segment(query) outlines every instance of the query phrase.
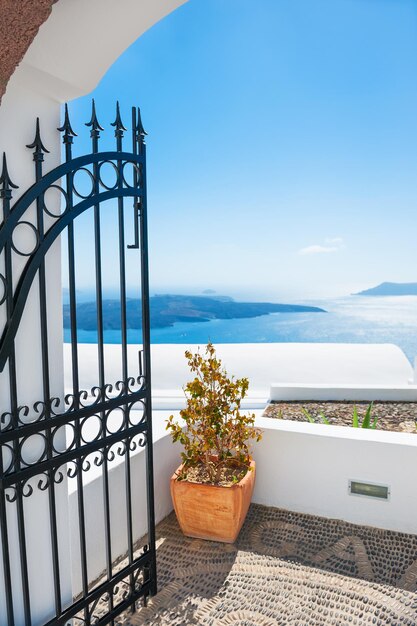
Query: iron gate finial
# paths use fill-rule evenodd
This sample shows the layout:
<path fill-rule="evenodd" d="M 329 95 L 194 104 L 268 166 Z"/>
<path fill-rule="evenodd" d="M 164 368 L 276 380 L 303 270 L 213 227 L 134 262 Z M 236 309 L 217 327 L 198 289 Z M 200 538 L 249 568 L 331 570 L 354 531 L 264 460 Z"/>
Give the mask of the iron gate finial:
<path fill-rule="evenodd" d="M 70 122 L 67 103 L 65 103 L 65 107 L 64 120 L 62 126 L 58 127 L 57 130 L 63 133 L 63 143 L 65 144 L 69 143 L 73 143 L 73 138 L 77 136 L 77 133 L 73 129 Z"/>
<path fill-rule="evenodd" d="M 40 131 L 40 127 L 39 116 L 36 119 L 36 126 L 35 139 L 31 144 L 27 144 L 26 147 L 30 149 L 34 149 L 33 158 L 34 161 L 44 161 L 44 153 L 49 153 L 49 151 L 44 145 L 41 138 Z"/>
<path fill-rule="evenodd" d="M 103 131 L 104 129 L 100 124 L 97 117 L 95 104 L 95 100 L 93 98 L 92 101 L 92 112 L 90 121 L 84 124 L 88 127 L 91 127 L 90 134 L 91 138 L 98 138 L 100 134 L 100 131 Z"/>
<path fill-rule="evenodd" d="M 118 137 L 123 137 L 124 131 L 128 130 L 127 129 L 124 125 L 121 118 L 119 101 L 117 101 L 116 106 L 116 116 L 115 121 L 110 125 L 114 127 L 115 127 L 115 136 Z"/>
<path fill-rule="evenodd" d="M 5 152 L 4 154 L 3 152 L 2 169 L 0 180 L 0 197 L 3 198 L 11 199 L 12 195 L 12 189 L 16 189 L 19 187 L 13 183 L 8 172 L 7 161 Z"/>

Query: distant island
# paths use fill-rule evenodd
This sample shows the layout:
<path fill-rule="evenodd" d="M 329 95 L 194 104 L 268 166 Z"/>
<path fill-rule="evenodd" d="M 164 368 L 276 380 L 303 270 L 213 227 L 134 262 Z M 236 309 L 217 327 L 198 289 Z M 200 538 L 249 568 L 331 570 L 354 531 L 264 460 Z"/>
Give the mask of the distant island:
<path fill-rule="evenodd" d="M 352 295 L 369 296 L 402 296 L 417 295 L 417 283 L 403 283 L 383 282 L 377 286 L 360 292 Z"/>
<path fill-rule="evenodd" d="M 221 296 L 154 295 L 150 299 L 151 327 L 156 328 L 172 327 L 176 322 L 205 322 L 215 319 L 227 319 L 250 318 L 276 313 L 327 312 L 323 309 L 312 306 L 270 303 L 266 302 L 257 303 L 253 302 L 236 302 L 231 297 Z M 94 302 L 78 302 L 77 307 L 77 326 L 79 330 L 92 331 L 97 330 L 96 306 Z M 104 299 L 103 304 L 103 324 L 104 330 L 119 330 L 121 326 L 120 319 L 120 301 L 115 299 Z M 139 299 L 127 298 L 127 328 L 132 329 L 141 329 L 141 303 Z M 70 328 L 70 313 L 69 304 L 63 305 L 64 328 Z"/>

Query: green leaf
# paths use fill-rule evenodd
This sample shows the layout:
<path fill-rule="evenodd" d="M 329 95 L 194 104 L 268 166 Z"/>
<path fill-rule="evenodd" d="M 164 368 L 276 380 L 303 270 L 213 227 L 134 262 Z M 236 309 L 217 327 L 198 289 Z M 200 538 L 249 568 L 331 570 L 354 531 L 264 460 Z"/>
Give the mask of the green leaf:
<path fill-rule="evenodd" d="M 331 424 L 328 418 L 321 412 L 320 414 L 319 412 L 319 417 L 320 417 L 323 424 L 327 425 L 331 425 Z"/>
<path fill-rule="evenodd" d="M 362 423 L 362 428 L 369 429 L 371 428 L 371 417 L 373 405 L 373 402 L 371 402 L 368 407 L 366 411 L 364 419 Z"/>
<path fill-rule="evenodd" d="M 183 446 L 187 467 L 204 466 L 208 472 L 212 474 L 212 458 L 229 463 L 234 460 L 246 466 L 250 463 L 250 449 L 248 445 L 250 440 L 260 441 L 262 432 L 254 426 L 255 416 L 239 413 L 241 401 L 246 394 L 249 383 L 247 378 L 237 379 L 229 376 L 216 355 L 213 344 L 208 343 L 204 354 L 199 351 L 194 354 L 188 351 L 185 354 L 190 369 L 194 376 L 183 388 L 186 396 L 186 407 L 180 411 L 181 422 L 175 421 L 173 415 L 169 418 L 167 426 L 173 441 L 179 441 Z"/>
<path fill-rule="evenodd" d="M 352 427 L 357 428 L 359 428 L 359 422 L 357 408 L 355 404 L 354 408 L 352 422 Z"/>
<path fill-rule="evenodd" d="M 302 410 L 305 416 L 310 423 L 315 423 L 315 419 L 313 417 L 309 412 L 308 410 L 303 407 L 302 406 Z"/>

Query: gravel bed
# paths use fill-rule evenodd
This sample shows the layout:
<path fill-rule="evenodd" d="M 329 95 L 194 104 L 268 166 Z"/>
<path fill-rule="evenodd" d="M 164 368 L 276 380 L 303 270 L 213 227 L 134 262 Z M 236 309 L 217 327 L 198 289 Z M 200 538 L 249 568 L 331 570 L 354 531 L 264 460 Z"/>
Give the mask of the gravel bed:
<path fill-rule="evenodd" d="M 321 421 L 319 416 L 321 412 L 332 424 L 342 426 L 352 426 L 352 417 L 355 404 L 357 406 L 360 424 L 370 403 L 348 401 L 340 402 L 322 401 L 324 402 L 308 401 L 303 402 L 295 401 L 287 402 L 279 401 L 268 404 L 263 416 L 278 419 L 287 419 L 295 421 L 308 422 L 307 418 L 303 412 L 303 408 L 320 423 Z M 373 405 L 372 418 L 378 416 L 377 429 L 401 432 L 417 433 L 416 423 L 417 419 L 417 402 L 389 402 L 375 401 Z"/>

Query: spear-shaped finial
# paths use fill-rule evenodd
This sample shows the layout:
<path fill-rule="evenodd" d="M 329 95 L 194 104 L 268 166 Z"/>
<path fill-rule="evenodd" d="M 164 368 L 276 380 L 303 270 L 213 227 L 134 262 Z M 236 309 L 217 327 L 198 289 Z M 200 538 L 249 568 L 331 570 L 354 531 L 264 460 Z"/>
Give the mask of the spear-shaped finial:
<path fill-rule="evenodd" d="M 36 119 L 36 128 L 35 137 L 34 141 L 26 146 L 26 147 L 30 149 L 34 149 L 33 158 L 34 161 L 44 161 L 44 153 L 49 153 L 49 151 L 44 145 L 41 138 L 40 133 L 40 129 L 39 116 Z"/>
<path fill-rule="evenodd" d="M 5 152 L 4 154 L 3 152 L 2 169 L 0 180 L 0 198 L 6 198 L 10 199 L 12 196 L 12 189 L 16 189 L 19 187 L 13 183 L 8 172 L 7 161 Z"/>
<path fill-rule="evenodd" d="M 66 144 L 73 143 L 73 138 L 77 136 L 77 135 L 72 128 L 69 117 L 68 108 L 67 102 L 65 105 L 64 121 L 62 125 L 56 129 L 63 133 L 63 143 Z"/>
<path fill-rule="evenodd" d="M 139 107 L 137 107 L 137 120 L 136 129 L 135 129 L 138 134 L 139 137 L 140 135 L 143 139 L 147 134 L 147 133 L 144 128 L 142 123 L 141 116 L 141 112 Z"/>
<path fill-rule="evenodd" d="M 87 127 L 91 127 L 90 134 L 91 138 L 98 138 L 101 130 L 102 132 L 104 129 L 100 124 L 97 117 L 95 105 L 95 101 L 96 100 L 92 99 L 92 113 L 91 118 L 89 122 L 85 124 Z"/>
<path fill-rule="evenodd" d="M 134 124 L 133 135 L 134 141 L 138 148 L 139 154 L 143 154 L 145 147 L 145 137 L 147 134 L 142 124 L 140 108 L 137 107 L 136 113 L 134 107 L 132 112 L 133 114 L 133 126 Z"/>
<path fill-rule="evenodd" d="M 117 101 L 116 106 L 116 116 L 115 121 L 110 125 L 114 127 L 115 127 L 115 136 L 118 137 L 123 137 L 123 133 L 127 130 L 125 126 L 124 126 L 121 118 L 119 101 Z"/>

